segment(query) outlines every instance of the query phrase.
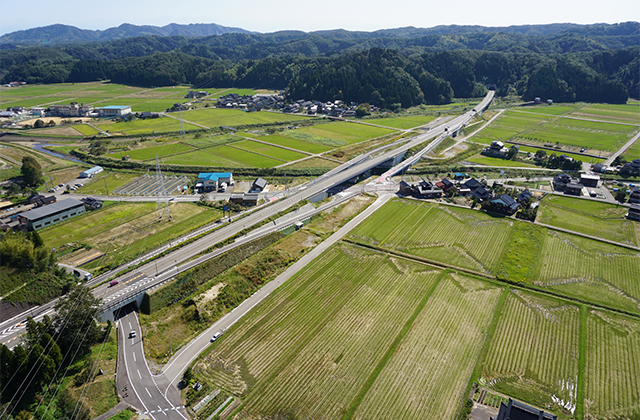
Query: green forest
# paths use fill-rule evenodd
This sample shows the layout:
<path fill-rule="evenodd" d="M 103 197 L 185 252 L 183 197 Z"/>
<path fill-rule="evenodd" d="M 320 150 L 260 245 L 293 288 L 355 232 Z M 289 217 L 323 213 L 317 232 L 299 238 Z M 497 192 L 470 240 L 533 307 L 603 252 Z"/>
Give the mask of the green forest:
<path fill-rule="evenodd" d="M 54 83 L 102 80 L 145 87 L 191 84 L 195 87 L 233 87 L 285 89 L 290 99 L 340 100 L 372 104 L 387 108 L 451 102 L 455 98 L 481 96 L 488 87 L 495 88 L 499 96 L 514 94 L 528 100 L 538 97 L 559 102 L 585 101 L 590 102 L 625 103 L 629 97 L 640 99 L 640 24 L 635 22 L 613 25 L 590 25 L 542 35 L 496 32 L 429 34 L 420 31 L 352 32 L 342 30 L 309 33 L 290 31 L 262 34 L 238 33 L 204 37 L 152 36 L 129 38 L 114 41 L 45 46 L 30 46 L 0 51 L 0 82 Z"/>

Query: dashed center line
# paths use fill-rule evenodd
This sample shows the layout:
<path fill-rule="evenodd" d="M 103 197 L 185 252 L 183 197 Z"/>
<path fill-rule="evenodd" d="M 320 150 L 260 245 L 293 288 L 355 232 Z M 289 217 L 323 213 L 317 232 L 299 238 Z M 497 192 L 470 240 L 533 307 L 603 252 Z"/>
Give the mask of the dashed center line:
<path fill-rule="evenodd" d="M 152 396 L 150 392 L 146 386 L 145 388 L 146 392 L 148 393 L 149 397 L 153 397 Z"/>
<path fill-rule="evenodd" d="M 138 368 L 137 371 L 137 372 L 140 379 L 142 379 L 141 374 Z"/>
<path fill-rule="evenodd" d="M 135 352 L 133 352 L 133 356 L 134 362 L 137 362 Z"/>

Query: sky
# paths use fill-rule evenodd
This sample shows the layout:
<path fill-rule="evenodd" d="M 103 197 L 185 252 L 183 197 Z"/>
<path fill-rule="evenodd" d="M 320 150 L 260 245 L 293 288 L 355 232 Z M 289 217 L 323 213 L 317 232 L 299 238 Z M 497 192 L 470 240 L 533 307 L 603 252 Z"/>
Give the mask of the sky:
<path fill-rule="evenodd" d="M 211 23 L 261 32 L 272 32 L 282 30 L 297 30 L 308 31 L 338 29 L 369 31 L 410 26 L 427 28 L 434 26 L 455 24 L 464 25 L 501 26 L 571 22 L 582 24 L 640 21 L 640 0 L 580 0 L 539 0 L 524 2 L 511 0 L 457 1 L 401 0 L 314 0 L 308 1 L 290 0 L 113 0 L 102 2 L 92 2 L 84 0 L 62 0 L 55 2 L 48 0 L 30 0 L 24 3 L 17 3 L 13 0 L 0 0 L 0 34 L 59 23 L 86 29 L 105 29 L 125 23 L 162 26 L 171 23 Z M 20 10 L 16 13 L 7 12 L 16 7 Z"/>

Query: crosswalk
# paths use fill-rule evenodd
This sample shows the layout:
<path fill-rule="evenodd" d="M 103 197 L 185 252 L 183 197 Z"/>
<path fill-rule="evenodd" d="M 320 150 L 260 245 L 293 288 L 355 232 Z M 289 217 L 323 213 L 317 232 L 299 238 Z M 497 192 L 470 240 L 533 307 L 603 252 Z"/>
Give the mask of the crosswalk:
<path fill-rule="evenodd" d="M 144 414 L 150 414 L 167 412 L 171 411 L 175 411 L 186 408 L 184 407 L 186 406 L 176 406 L 178 407 L 167 408 L 169 409 L 164 409 L 152 410 L 139 413 L 139 414 L 143 415 Z"/>

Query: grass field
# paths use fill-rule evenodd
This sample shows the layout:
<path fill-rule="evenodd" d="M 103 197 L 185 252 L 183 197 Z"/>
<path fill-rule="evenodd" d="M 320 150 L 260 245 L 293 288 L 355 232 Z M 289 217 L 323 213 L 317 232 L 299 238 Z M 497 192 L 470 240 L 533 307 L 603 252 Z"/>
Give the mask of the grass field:
<path fill-rule="evenodd" d="M 242 141 L 233 143 L 233 147 L 274 158 L 285 161 L 293 161 L 301 159 L 309 155 L 290 150 L 250 140 L 244 140 Z"/>
<path fill-rule="evenodd" d="M 538 407 L 551 407 L 553 412 L 564 413 L 567 417 L 571 417 L 571 409 L 576 409 L 578 384 L 580 329 L 580 313 L 578 307 L 558 300 L 543 297 L 536 294 L 511 289 L 508 294 L 497 324 L 494 335 L 484 362 L 481 384 Z M 560 399 L 562 403 L 553 402 L 552 395 Z"/>
<path fill-rule="evenodd" d="M 512 112 L 506 111 L 491 124 L 473 137 L 473 141 L 489 145 L 493 140 L 499 140 L 504 142 L 511 138 L 546 122 L 551 121 L 552 117 L 544 115 L 536 115 L 519 112 Z"/>
<path fill-rule="evenodd" d="M 153 248 L 187 232 L 207 222 L 217 220 L 221 215 L 219 211 L 187 203 L 176 203 L 171 205 L 172 222 L 164 221 L 158 224 L 157 209 L 157 203 L 114 203 L 99 210 L 93 211 L 80 216 L 38 231 L 47 246 L 57 247 L 70 242 L 81 244 L 86 244 L 108 254 L 96 263 L 92 263 L 90 267 L 129 260 L 142 252 Z"/>
<path fill-rule="evenodd" d="M 444 206 L 439 206 L 407 200 L 397 199 L 388 203 L 366 220 L 351 233 L 351 238 L 456 266 L 487 273 L 491 273 L 496 267 L 508 242 L 513 222 L 502 218 L 494 218 L 486 214 L 466 209 Z"/>
<path fill-rule="evenodd" d="M 433 418 L 433 413 L 437 413 L 439 419 L 452 419 L 456 417 L 460 408 L 455 402 L 462 400 L 466 386 L 483 343 L 483 337 L 492 318 L 501 290 L 484 282 L 456 275 L 448 275 L 440 281 L 436 289 L 411 326 L 408 332 L 364 398 L 354 418 L 359 419 L 390 419 L 394 418 L 415 419 Z"/>
<path fill-rule="evenodd" d="M 205 359 L 194 367 L 194 371 L 210 378 L 215 384 L 243 397 L 243 412 L 250 416 L 296 415 L 302 417 L 336 418 L 341 416 L 366 382 L 374 367 L 381 361 L 424 295 L 432 288 L 439 272 L 411 263 L 396 260 L 348 245 L 340 245 L 325 253 L 299 275 L 288 282 L 238 324 L 234 333 L 223 337 Z M 354 257 L 366 263 L 354 270 L 352 263 Z"/>
<path fill-rule="evenodd" d="M 213 148 L 201 150 L 202 152 L 233 161 L 240 162 L 242 166 L 265 167 L 272 167 L 286 163 L 286 161 L 275 159 L 239 149 L 232 146 L 219 146 Z"/>
<path fill-rule="evenodd" d="M 107 192 L 111 193 L 117 188 L 127 184 L 134 179 L 142 175 L 137 173 L 117 172 L 106 171 L 93 178 L 83 186 L 80 192 L 84 194 L 90 194 L 107 195 Z M 106 187 L 104 186 L 106 181 Z"/>
<path fill-rule="evenodd" d="M 313 157 L 313 158 L 307 159 L 293 163 L 282 168 L 323 168 L 332 169 L 338 167 L 339 163 L 326 159 Z"/>
<path fill-rule="evenodd" d="M 602 158 L 596 158 L 575 153 L 568 153 L 563 151 L 557 150 L 552 150 L 540 149 L 535 147 L 523 146 L 519 145 L 520 151 L 523 152 L 530 152 L 534 154 L 539 150 L 544 150 L 549 157 L 552 154 L 556 154 L 556 156 L 563 154 L 576 160 L 577 160 L 594 164 L 603 162 L 606 159 Z M 505 146 L 509 147 L 512 145 L 508 144 Z M 609 153 L 603 153 L 606 155 Z"/>
<path fill-rule="evenodd" d="M 501 261 L 496 274 L 501 279 L 506 279 L 517 282 L 529 281 L 534 278 L 536 271 L 536 267 L 546 229 L 529 223 L 516 223 L 508 244 L 504 255 Z"/>
<path fill-rule="evenodd" d="M 638 223 L 625 218 L 628 208 L 610 204 L 559 196 L 548 196 L 541 202 L 536 221 L 554 226 L 622 243 L 638 246 L 637 239 L 640 234 L 640 227 Z"/>
<path fill-rule="evenodd" d="M 317 144 L 288 137 L 277 135 L 267 135 L 269 136 L 260 137 L 259 140 L 274 144 L 283 146 L 302 151 L 315 154 L 324 152 L 330 150 L 330 147 Z"/>
<path fill-rule="evenodd" d="M 515 161 L 487 156 L 478 154 L 464 160 L 466 161 L 483 165 L 491 166 L 508 167 L 525 167 L 523 168 L 532 167 L 537 167 L 536 165 L 532 164 Z"/>
<path fill-rule="evenodd" d="M 202 166 L 225 167 L 232 168 L 246 166 L 245 163 L 224 157 L 214 153 L 213 151 L 218 150 L 218 147 L 214 147 L 207 149 L 203 149 L 196 151 L 185 153 L 164 158 L 163 161 L 165 164 L 184 165 Z"/>
<path fill-rule="evenodd" d="M 433 116 L 405 116 L 407 117 L 383 118 L 361 120 L 364 122 L 378 125 L 388 127 L 399 129 L 408 129 L 424 125 L 434 120 L 436 118 Z"/>
<path fill-rule="evenodd" d="M 307 118 L 293 115 L 271 112 L 248 112 L 232 109 L 227 109 L 209 108 L 190 111 L 182 113 L 184 120 L 200 124 L 211 128 L 223 126 L 256 125 L 290 121 L 293 122 L 307 120 Z"/>
<path fill-rule="evenodd" d="M 547 115 L 553 115 L 557 116 L 560 115 L 564 115 L 576 110 L 576 106 L 564 105 L 554 105 L 550 106 L 546 105 L 542 105 L 538 106 L 517 108 L 512 108 L 511 111 L 527 113 L 533 113 Z"/>
<path fill-rule="evenodd" d="M 165 156 L 169 156 L 191 151 L 195 148 L 179 143 L 171 143 L 169 144 L 164 144 L 127 151 L 122 151 L 109 154 L 108 157 L 119 159 L 128 154 L 132 160 L 146 160 L 155 159 L 155 157 L 161 158 Z"/>
<path fill-rule="evenodd" d="M 93 136 L 101 134 L 98 130 L 91 126 L 87 124 L 78 124 L 73 126 L 73 128 L 81 133 L 82 135 L 87 136 Z"/>
<path fill-rule="evenodd" d="M 636 319 L 632 319 L 592 310 L 586 318 L 586 334 L 588 338 L 586 344 L 586 362 L 585 375 L 586 379 L 585 392 L 585 419 L 593 420 L 636 419 L 640 417 L 640 322 Z"/>

